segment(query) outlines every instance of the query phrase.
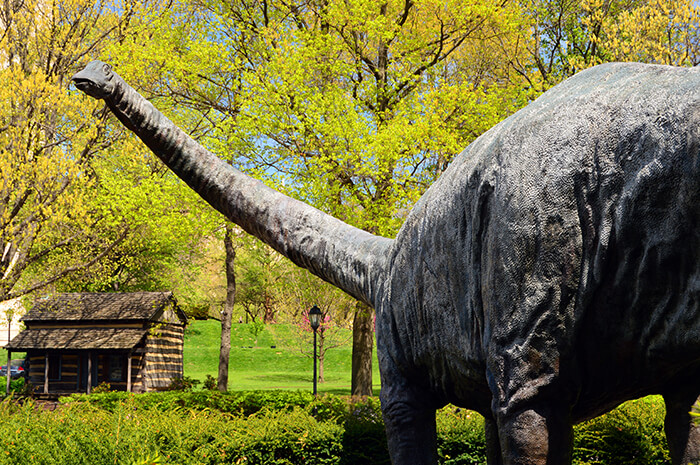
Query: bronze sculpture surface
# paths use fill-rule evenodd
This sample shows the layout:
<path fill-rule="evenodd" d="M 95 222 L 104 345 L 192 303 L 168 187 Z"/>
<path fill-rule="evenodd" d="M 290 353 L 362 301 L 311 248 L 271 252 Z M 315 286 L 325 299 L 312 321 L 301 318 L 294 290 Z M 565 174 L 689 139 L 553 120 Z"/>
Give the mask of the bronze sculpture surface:
<path fill-rule="evenodd" d="M 184 134 L 103 63 L 94 62 L 74 77 L 77 88 L 104 100 L 120 121 L 137 134 L 166 164 L 215 208 L 298 264 L 376 308 L 378 349 L 382 383 L 381 400 L 393 464 L 436 464 L 434 410 L 448 402 L 481 412 L 486 417 L 489 464 L 559 464 L 570 463 L 572 424 L 599 415 L 626 400 L 653 393 L 663 394 L 667 407 L 666 430 L 674 464 L 700 461 L 700 433 L 691 423 L 688 413 L 700 390 L 700 70 L 635 64 L 606 64 L 581 72 L 548 92 L 474 141 L 415 205 L 395 240 L 372 236 L 272 190 L 227 165 Z"/>

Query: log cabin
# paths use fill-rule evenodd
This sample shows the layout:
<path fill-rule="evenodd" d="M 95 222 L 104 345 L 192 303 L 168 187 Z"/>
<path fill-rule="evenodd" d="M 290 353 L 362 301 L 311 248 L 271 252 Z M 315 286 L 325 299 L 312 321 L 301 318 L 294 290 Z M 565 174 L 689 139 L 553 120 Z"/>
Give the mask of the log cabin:
<path fill-rule="evenodd" d="M 171 292 L 135 292 L 131 293 L 62 293 L 39 299 L 21 320 L 26 327 L 4 347 L 10 352 L 27 352 L 28 379 L 37 394 L 60 395 L 76 392 L 90 393 L 91 389 L 103 382 L 109 384 L 112 390 L 142 392 L 166 389 L 174 379 L 183 377 L 183 348 L 184 330 L 187 320 Z"/>

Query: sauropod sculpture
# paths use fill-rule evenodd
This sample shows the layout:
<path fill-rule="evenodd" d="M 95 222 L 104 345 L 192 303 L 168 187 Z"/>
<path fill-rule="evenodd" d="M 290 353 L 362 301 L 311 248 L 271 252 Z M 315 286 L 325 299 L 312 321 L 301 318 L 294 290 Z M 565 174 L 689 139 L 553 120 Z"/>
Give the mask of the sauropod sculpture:
<path fill-rule="evenodd" d="M 700 434 L 688 414 L 700 391 L 700 69 L 633 64 L 608 64 L 588 69 L 552 88 L 531 104 L 490 129 L 465 149 L 415 205 L 395 239 L 374 236 L 345 224 L 309 206 L 282 195 L 235 170 L 192 140 L 129 86 L 108 65 L 94 61 L 72 78 L 79 89 L 105 102 L 120 121 L 139 136 L 158 157 L 217 210 L 298 264 L 377 309 L 376 333 L 381 377 L 381 403 L 392 461 L 396 465 L 436 464 L 435 410 L 449 402 L 485 415 L 489 464 L 565 464 L 571 461 L 572 424 L 604 413 L 624 401 L 653 393 L 662 394 L 667 404 L 666 431 L 674 465 L 700 461 Z"/>

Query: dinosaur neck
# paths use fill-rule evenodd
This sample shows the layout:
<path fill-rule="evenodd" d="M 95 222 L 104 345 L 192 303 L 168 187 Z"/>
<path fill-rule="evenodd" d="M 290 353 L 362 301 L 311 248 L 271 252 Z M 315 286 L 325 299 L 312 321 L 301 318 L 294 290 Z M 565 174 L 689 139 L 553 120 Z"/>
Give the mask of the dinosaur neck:
<path fill-rule="evenodd" d="M 175 125 L 122 79 L 115 75 L 117 84 L 113 93 L 105 100 L 116 117 L 139 137 L 167 166 L 217 210 L 238 225 L 302 267 L 371 306 L 375 306 L 377 287 L 382 280 L 386 259 L 392 240 L 372 235 L 362 230 L 355 228 L 304 203 L 286 196 L 233 168 L 205 149 Z"/>

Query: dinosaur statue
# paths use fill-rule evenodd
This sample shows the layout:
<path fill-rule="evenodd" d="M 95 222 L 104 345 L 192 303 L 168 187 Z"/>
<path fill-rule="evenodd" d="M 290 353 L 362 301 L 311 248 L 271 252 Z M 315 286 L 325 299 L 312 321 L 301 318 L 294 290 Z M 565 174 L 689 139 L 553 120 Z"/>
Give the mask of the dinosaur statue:
<path fill-rule="evenodd" d="M 72 78 L 79 90 L 104 101 L 122 123 L 137 134 L 156 155 L 217 210 L 298 264 L 377 309 L 376 331 L 382 385 L 381 402 L 393 464 L 436 464 L 435 410 L 449 402 L 484 414 L 489 464 L 565 464 L 571 461 L 572 424 L 600 415 L 624 401 L 654 393 L 663 395 L 667 406 L 666 431 L 674 465 L 700 460 L 700 433 L 688 415 L 700 391 L 700 70 L 635 64 L 606 64 L 576 74 L 485 133 L 461 153 L 414 207 L 394 240 L 365 233 L 273 190 L 227 165 L 183 133 L 104 63 L 94 61 Z"/>

